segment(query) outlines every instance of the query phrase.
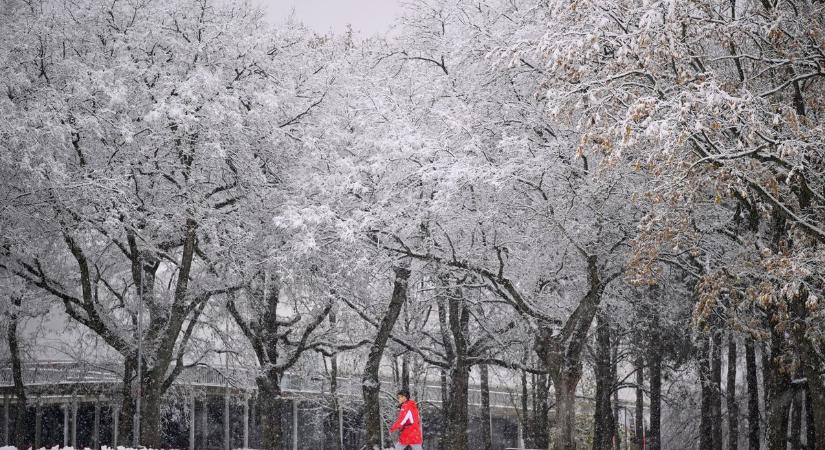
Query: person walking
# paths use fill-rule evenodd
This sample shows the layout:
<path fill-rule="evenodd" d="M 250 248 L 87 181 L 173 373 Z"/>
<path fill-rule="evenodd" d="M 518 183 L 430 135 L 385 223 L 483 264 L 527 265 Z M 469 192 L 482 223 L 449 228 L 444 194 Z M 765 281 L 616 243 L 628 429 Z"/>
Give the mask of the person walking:
<path fill-rule="evenodd" d="M 399 403 L 399 414 L 397 419 L 390 429 L 390 432 L 400 431 L 398 440 L 395 445 L 395 450 L 423 450 L 423 441 L 422 430 L 419 413 L 416 402 L 410 398 L 409 390 L 403 389 L 397 392 L 397 399 Z"/>

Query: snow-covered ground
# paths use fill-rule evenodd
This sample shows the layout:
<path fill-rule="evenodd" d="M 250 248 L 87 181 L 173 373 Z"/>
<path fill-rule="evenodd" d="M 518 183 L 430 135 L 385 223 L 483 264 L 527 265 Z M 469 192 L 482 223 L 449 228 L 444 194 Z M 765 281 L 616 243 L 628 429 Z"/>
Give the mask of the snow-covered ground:
<path fill-rule="evenodd" d="M 67 447 L 54 446 L 49 448 L 41 447 L 35 450 L 93 450 L 87 447 L 80 448 Z M 139 449 L 129 447 L 125 447 L 119 446 L 115 448 L 110 447 L 106 446 L 102 446 L 100 450 L 157 450 L 142 447 Z M 0 446 L 0 450 L 18 450 L 15 446 Z M 254 449 L 233 449 L 236 450 L 256 450 Z M 166 450 L 180 450 L 178 449 L 163 449 Z M 393 448 L 389 448 L 386 450 L 394 450 Z M 30 448 L 26 450 L 34 450 Z"/>
<path fill-rule="evenodd" d="M 36 450 L 93 450 L 87 447 L 81 448 L 76 449 L 72 447 L 65 447 L 55 446 L 49 448 L 41 447 Z M 114 449 L 111 447 L 106 446 L 102 446 L 100 450 L 156 450 L 154 449 L 149 449 L 145 448 L 137 449 L 126 447 L 119 446 Z M 15 446 L 0 446 L 0 450 L 18 450 Z M 246 450 L 252 450 L 250 449 L 243 449 Z M 30 447 L 28 450 L 32 450 Z M 171 450 L 176 450 L 175 448 Z"/>
<path fill-rule="evenodd" d="M 49 448 L 41 447 L 36 450 L 93 450 L 87 447 L 81 448 L 76 449 L 72 447 L 65 447 L 55 446 Z M 113 449 L 112 447 L 102 446 L 100 450 L 157 450 L 153 449 L 143 448 L 137 449 L 126 447 L 119 446 Z M 0 450 L 18 450 L 15 446 L 0 446 Z M 386 450 L 393 450 L 395 449 L 389 446 Z M 237 450 L 256 450 L 254 449 L 234 449 Z M 28 450 L 32 450 L 30 447 Z M 178 450 L 176 449 L 170 449 L 173 450 Z"/>

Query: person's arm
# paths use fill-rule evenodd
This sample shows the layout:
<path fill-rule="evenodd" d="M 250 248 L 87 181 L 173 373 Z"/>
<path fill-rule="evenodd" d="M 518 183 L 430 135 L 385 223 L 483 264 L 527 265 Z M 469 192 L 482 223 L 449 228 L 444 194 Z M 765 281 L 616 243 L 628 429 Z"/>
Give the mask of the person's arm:
<path fill-rule="evenodd" d="M 396 431 L 400 428 L 402 427 L 403 423 L 406 413 L 407 409 L 406 405 L 402 405 L 399 411 L 399 414 L 397 419 L 390 429 L 389 432 L 391 433 Z"/>

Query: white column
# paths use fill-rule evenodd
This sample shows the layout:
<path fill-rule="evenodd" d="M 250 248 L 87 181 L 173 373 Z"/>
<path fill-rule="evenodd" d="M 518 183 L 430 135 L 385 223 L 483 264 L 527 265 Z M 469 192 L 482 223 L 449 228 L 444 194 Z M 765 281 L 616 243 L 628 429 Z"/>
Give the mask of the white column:
<path fill-rule="evenodd" d="M 340 402 L 336 402 L 338 410 L 338 421 L 339 441 L 340 445 L 339 448 L 343 450 L 344 448 L 344 432 L 343 409 Z"/>
<path fill-rule="evenodd" d="M 230 418 L 229 420 L 230 406 L 229 393 L 225 391 L 224 400 L 224 446 L 224 450 L 231 450 L 230 427 Z"/>
<path fill-rule="evenodd" d="M 98 395 L 95 400 L 94 410 L 93 429 L 92 441 L 94 450 L 99 450 L 100 446 L 100 438 L 99 440 L 100 432 L 100 399 Z"/>
<path fill-rule="evenodd" d="M 69 441 L 69 403 L 65 403 L 62 405 L 63 413 L 63 447 L 68 447 Z"/>
<path fill-rule="evenodd" d="M 76 397 L 73 397 L 72 402 L 71 439 L 71 445 L 73 448 L 77 448 L 77 421 L 78 403 Z"/>
<path fill-rule="evenodd" d="M 244 394 L 243 413 L 243 448 L 248 450 L 249 446 L 249 398 L 248 394 Z"/>
<path fill-rule="evenodd" d="M 293 450 L 298 450 L 298 431 L 299 427 L 298 418 L 298 399 L 296 398 L 292 402 L 293 437 Z"/>
<path fill-rule="evenodd" d="M 255 398 L 250 398 L 250 424 L 252 431 L 256 433 L 252 438 L 254 446 L 258 441 L 256 440 L 259 439 L 258 432 L 258 426 L 260 422 L 260 419 L 258 415 L 258 408 L 257 403 L 258 397 L 253 397 Z"/>
<path fill-rule="evenodd" d="M 379 406 L 379 422 L 380 428 L 379 426 L 380 439 L 381 447 L 382 449 L 386 448 L 385 438 L 384 433 L 384 422 L 383 417 L 381 414 L 380 407 L 380 403 Z"/>
<path fill-rule="evenodd" d="M 525 447 L 523 431 L 522 419 L 521 417 L 517 415 L 517 447 L 520 449 L 524 449 Z"/>
<path fill-rule="evenodd" d="M 39 449 L 40 447 L 41 436 L 42 426 L 42 413 L 41 400 L 39 396 L 36 398 L 35 413 L 35 437 L 34 448 Z"/>
<path fill-rule="evenodd" d="M 625 440 L 625 448 L 629 450 L 630 450 L 630 431 L 628 417 L 628 412 L 627 407 L 623 408 L 624 424 L 625 431 L 624 433 L 626 437 Z"/>
<path fill-rule="evenodd" d="M 493 416 L 492 409 L 491 407 L 490 412 L 490 413 L 487 418 L 489 422 L 489 439 L 492 444 L 493 441 L 494 432 L 493 427 Z"/>
<path fill-rule="evenodd" d="M 208 398 L 205 394 L 203 401 L 201 416 L 202 428 L 201 432 L 202 436 L 202 445 L 204 450 L 206 450 L 207 446 L 208 434 Z"/>
<path fill-rule="evenodd" d="M 113 403 L 110 409 L 112 416 L 112 448 L 116 450 L 118 445 L 119 423 L 119 406 Z"/>
<path fill-rule="evenodd" d="M 4 430 L 3 439 L 4 445 L 11 445 L 9 434 L 9 406 L 10 400 L 8 395 L 4 394 L 3 398 L 4 402 Z"/>
<path fill-rule="evenodd" d="M 191 394 L 190 405 L 189 444 L 189 450 L 195 450 L 195 434 L 196 412 L 196 401 L 194 393 Z"/>

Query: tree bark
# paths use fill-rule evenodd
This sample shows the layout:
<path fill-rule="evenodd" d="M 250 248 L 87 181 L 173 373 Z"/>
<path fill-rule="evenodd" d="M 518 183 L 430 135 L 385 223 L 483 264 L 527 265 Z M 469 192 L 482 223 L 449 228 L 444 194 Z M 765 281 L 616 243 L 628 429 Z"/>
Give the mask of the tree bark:
<path fill-rule="evenodd" d="M 802 450 L 802 413 L 804 401 L 803 393 L 800 390 L 796 390 L 793 394 L 791 409 L 790 430 L 790 446 L 791 450 Z"/>
<path fill-rule="evenodd" d="M 712 421 L 713 419 L 713 396 L 712 391 L 713 387 L 711 374 L 712 344 L 711 337 L 704 333 L 699 337 L 699 374 L 701 394 L 700 420 L 699 437 L 699 448 L 711 450 L 714 448 L 714 441 L 713 437 L 714 429 Z"/>
<path fill-rule="evenodd" d="M 814 423 L 813 409 L 811 396 L 810 392 L 806 388 L 805 393 L 805 413 L 806 427 L 806 448 L 813 448 L 816 442 L 816 429 Z"/>
<path fill-rule="evenodd" d="M 810 403 L 811 409 L 811 415 L 813 419 L 813 430 L 815 434 L 815 445 L 808 447 L 817 450 L 825 450 L 825 386 L 820 369 L 821 365 L 819 354 L 810 342 L 806 339 L 802 349 L 803 372 L 807 381 L 807 394 L 811 399 Z"/>
<path fill-rule="evenodd" d="M 282 417 L 290 411 L 286 406 L 282 397 L 281 381 L 286 371 L 293 367 L 300 357 L 309 347 L 308 341 L 313 332 L 330 314 L 333 305 L 328 304 L 297 333 L 300 337 L 296 342 L 288 339 L 300 319 L 299 315 L 288 320 L 278 317 L 280 298 L 280 287 L 276 281 L 269 285 L 268 273 L 262 272 L 259 285 L 250 285 L 248 294 L 251 300 L 257 303 L 254 308 L 260 312 L 248 321 L 240 314 L 231 294 L 226 305 L 227 310 L 251 345 L 261 369 L 256 381 L 259 391 L 259 405 L 262 433 L 262 448 L 268 450 L 280 450 L 282 443 Z M 290 354 L 286 349 L 293 349 Z"/>
<path fill-rule="evenodd" d="M 647 448 L 650 450 L 661 450 L 661 392 L 662 370 L 662 352 L 659 344 L 658 319 L 658 315 L 655 315 L 652 325 L 652 336 L 650 344 L 650 352 L 648 360 L 649 368 L 650 402 L 650 423 L 648 437 L 649 444 Z"/>
<path fill-rule="evenodd" d="M 441 380 L 441 396 L 442 400 L 441 417 L 441 428 L 439 436 L 439 446 L 440 450 L 450 450 L 449 433 L 448 426 L 450 419 L 451 401 L 453 400 L 453 396 L 451 392 L 451 374 L 447 368 L 441 368 L 440 372 Z M 437 309 L 440 331 L 445 354 L 445 359 L 450 367 L 455 360 L 454 347 L 449 333 L 449 308 L 445 301 L 446 295 L 441 295 L 438 299 Z M 442 284 L 446 285 L 446 280 L 442 280 Z"/>
<path fill-rule="evenodd" d="M 619 389 L 617 388 L 613 390 L 613 419 L 615 426 L 615 450 L 621 450 L 622 446 L 622 436 L 620 432 L 620 424 L 619 413 L 620 409 L 619 396 Z M 614 386 L 618 386 L 619 382 L 618 375 L 618 357 L 620 341 L 620 334 L 615 328 L 614 338 L 612 343 L 611 360 L 611 381 Z"/>
<path fill-rule="evenodd" d="M 825 450 L 825 381 L 822 376 L 822 355 L 805 331 L 808 329 L 808 312 L 805 303 L 808 298 L 808 291 L 803 288 L 797 294 L 788 300 L 791 304 L 791 311 L 796 322 L 792 327 L 794 337 L 799 354 L 799 358 L 801 365 L 801 375 L 805 377 L 806 383 L 813 419 L 813 426 L 815 435 L 814 444 L 811 448 L 817 450 Z M 797 409 L 801 409 L 801 402 L 797 405 Z"/>
<path fill-rule="evenodd" d="M 538 385 L 540 382 L 537 378 L 537 374 L 531 373 L 529 377 L 530 385 L 529 395 L 532 402 L 532 407 L 530 413 L 530 423 L 529 436 L 530 442 L 537 442 L 538 430 L 546 428 L 546 422 L 541 422 L 540 413 L 538 405 L 538 394 L 540 389 Z M 527 379 L 526 375 L 523 375 L 525 380 L 525 388 L 527 385 Z M 531 444 L 530 447 L 535 448 L 537 444 Z"/>
<path fill-rule="evenodd" d="M 410 377 L 409 364 L 408 360 L 409 356 L 408 353 L 404 353 L 401 358 L 402 358 L 401 371 L 401 385 L 402 389 L 409 390 L 410 388 Z"/>
<path fill-rule="evenodd" d="M 650 288 L 650 297 L 652 301 L 649 305 L 647 311 L 648 320 L 646 326 L 647 343 L 645 347 L 647 351 L 647 362 L 649 370 L 650 402 L 650 416 L 649 431 L 647 435 L 647 449 L 654 450 L 660 450 L 661 446 L 661 392 L 662 370 L 662 352 L 660 324 L 658 302 L 661 297 L 661 290 L 657 285 Z"/>
<path fill-rule="evenodd" d="M 552 378 L 556 399 L 556 416 L 553 425 L 553 450 L 576 450 L 576 441 L 575 392 L 582 373 L 582 354 L 590 328 L 597 312 L 603 291 L 609 280 L 601 280 L 597 262 L 597 256 L 587 255 L 589 289 L 565 323 L 560 334 L 551 323 L 544 322 L 539 329 L 534 349 Z"/>
<path fill-rule="evenodd" d="M 198 318 L 212 292 L 194 297 L 189 295 L 190 274 L 195 253 L 197 223 L 192 219 L 186 219 L 181 243 L 181 254 L 172 302 L 160 301 L 154 295 L 155 274 L 160 266 L 160 260 L 154 253 L 140 248 L 133 231 L 127 229 L 127 236 L 132 278 L 140 300 L 139 307 L 148 310 L 148 324 L 143 335 L 137 337 L 148 345 L 146 353 L 153 356 L 140 361 L 142 372 L 138 385 L 141 392 L 140 444 L 152 448 L 161 447 L 160 408 L 163 395 L 183 369 L 183 354 Z M 85 314 L 79 315 L 71 303 L 64 300 L 67 314 L 99 335 L 105 342 L 124 355 L 124 382 L 137 364 L 135 344 L 125 341 L 120 333 L 112 329 L 112 325 L 102 318 L 93 293 L 91 271 L 84 251 L 71 235 L 64 233 L 64 239 L 78 266 L 83 301 L 80 306 Z M 127 416 L 123 423 L 130 422 L 132 418 Z M 131 413 L 130 408 L 124 408 L 125 413 Z M 182 326 L 189 319 L 188 327 Z M 124 397 L 124 407 L 128 400 Z M 137 325 L 135 317 L 132 324 Z"/>
<path fill-rule="evenodd" d="M 563 368 L 554 381 L 554 391 L 556 395 L 556 418 L 553 450 L 576 450 L 575 401 L 575 392 L 582 373 L 582 369 L 580 364 L 575 364 Z"/>
<path fill-rule="evenodd" d="M 450 450 L 446 441 L 447 436 L 446 431 L 447 424 L 449 420 L 449 406 L 450 402 L 449 387 L 449 377 L 446 370 L 442 368 L 440 371 L 441 389 L 441 400 L 442 398 L 441 406 L 441 431 L 438 438 L 440 450 Z"/>
<path fill-rule="evenodd" d="M 338 429 L 342 419 L 342 414 L 341 407 L 338 396 L 338 362 L 337 353 L 333 353 L 330 357 L 330 393 L 331 397 L 330 402 L 331 413 L 329 422 L 334 433 L 332 433 L 335 437 L 332 447 L 333 450 L 343 450 L 342 435 L 341 437 L 342 430 Z M 329 318 L 330 325 L 334 328 L 337 322 L 337 317 L 334 311 L 330 311 Z"/>
<path fill-rule="evenodd" d="M 603 450 L 613 448 L 613 440 L 615 432 L 615 428 L 611 398 L 613 383 L 612 379 L 610 329 L 603 311 L 597 314 L 596 335 L 595 376 L 596 385 L 594 419 L 593 424 L 593 450 Z"/>
<path fill-rule="evenodd" d="M 141 444 L 148 448 L 161 448 L 161 405 L 163 393 L 159 387 L 153 385 L 152 379 L 147 384 L 147 388 L 142 398 L 141 407 Z"/>
<path fill-rule="evenodd" d="M 22 297 L 12 295 L 11 300 L 12 307 L 8 318 L 9 320 L 7 331 L 7 339 L 11 364 L 14 394 L 16 398 L 15 415 L 15 426 L 13 436 L 9 437 L 18 449 L 24 449 L 29 447 L 26 444 L 27 432 L 31 426 L 27 411 L 28 407 L 27 399 L 22 371 L 22 363 L 17 332 L 17 328 L 20 308 L 22 303 Z"/>
<path fill-rule="evenodd" d="M 492 419 L 490 405 L 489 374 L 488 366 L 485 363 L 479 366 L 480 374 L 481 404 L 481 413 L 483 440 L 483 450 L 492 450 Z"/>
<path fill-rule="evenodd" d="M 121 395 L 121 406 L 119 409 L 118 434 L 119 443 L 129 443 L 133 442 L 132 435 L 134 408 L 134 399 L 132 393 L 132 384 L 136 375 L 136 356 L 132 356 L 124 358 L 124 371 L 122 380 Z"/>
<path fill-rule="evenodd" d="M 736 397 L 737 354 L 737 349 L 736 342 L 732 333 L 728 333 L 728 340 L 727 365 L 726 393 L 726 398 L 728 417 L 728 450 L 737 450 L 738 446 L 739 432 L 738 422 L 739 416 L 739 412 L 738 403 Z"/>
<path fill-rule="evenodd" d="M 723 450 L 722 414 L 721 371 L 721 348 L 722 338 L 720 330 L 714 330 L 712 338 L 711 357 L 711 407 L 712 415 L 711 419 L 713 433 L 712 440 L 713 450 Z"/>
<path fill-rule="evenodd" d="M 141 294 L 139 307 L 148 312 L 148 323 L 142 339 L 148 345 L 146 355 L 153 355 L 142 362 L 147 369 L 142 379 L 149 394 L 156 396 L 148 401 L 146 419 L 147 423 L 141 426 L 142 444 L 152 447 L 160 447 L 159 413 L 154 415 L 154 406 L 183 369 L 183 357 L 198 317 L 207 301 L 216 293 L 226 293 L 229 289 L 207 291 L 195 296 L 189 292 L 190 273 L 195 252 L 197 222 L 190 218 L 182 224 L 183 234 L 168 236 L 170 243 L 164 244 L 162 249 L 152 243 L 143 248 L 139 247 L 135 227 L 140 229 L 140 224 L 129 224 L 124 228 L 127 244 L 115 241 L 131 267 L 132 283 Z M 65 245 L 77 264 L 78 289 L 65 290 L 41 269 L 35 269 L 39 262 L 34 265 L 23 264 L 24 269 L 14 272 L 33 285 L 62 300 L 67 315 L 96 334 L 108 345 L 124 357 L 124 381 L 133 381 L 129 375 L 136 362 L 128 362 L 134 357 L 136 342 L 132 340 L 133 332 L 124 333 L 123 311 L 114 312 L 101 308 L 96 296 L 101 279 L 99 274 L 95 274 L 82 246 L 69 229 L 63 229 L 62 234 Z M 178 248 L 180 252 L 172 301 L 156 298 L 154 293 L 155 275 L 161 264 L 159 253 L 167 255 L 176 253 Z M 130 408 L 123 408 L 122 426 L 128 430 L 132 418 Z M 110 292 L 125 304 L 125 293 Z M 124 396 L 124 407 L 131 403 L 128 396 Z M 137 325 L 137 319 L 132 316 L 132 326 Z M 74 291 L 82 294 L 78 298 Z M 188 319 L 189 325 L 183 328 Z"/>
<path fill-rule="evenodd" d="M 787 446 L 788 420 L 792 394 L 789 387 L 791 381 L 784 366 L 782 357 L 785 338 L 783 334 L 772 328 L 771 337 L 771 354 L 767 357 L 763 352 L 763 363 L 765 370 L 765 400 L 767 411 L 767 440 L 768 448 L 772 450 L 785 450 Z"/>
<path fill-rule="evenodd" d="M 393 269 L 395 274 L 394 287 L 390 302 L 386 312 L 380 323 L 376 336 L 370 349 L 362 378 L 362 390 L 365 408 L 365 423 L 368 449 L 380 449 L 382 441 L 381 432 L 380 401 L 380 390 L 379 369 L 385 347 L 405 301 L 407 297 L 408 280 L 410 275 L 410 269 L 403 267 L 397 267 Z"/>
<path fill-rule="evenodd" d="M 449 386 L 450 384 L 450 407 L 447 414 L 446 434 L 445 439 L 446 447 L 452 450 L 468 450 L 468 438 L 467 434 L 468 426 L 468 398 L 469 374 L 466 363 L 458 362 L 451 371 Z"/>
<path fill-rule="evenodd" d="M 749 450 L 760 450 L 760 410 L 759 401 L 757 368 L 754 344 L 752 338 L 748 337 L 745 341 L 746 373 L 746 380 L 748 392 L 748 434 Z"/>
<path fill-rule="evenodd" d="M 528 396 L 527 373 L 523 369 L 520 374 L 521 382 L 521 394 L 520 398 L 521 414 L 520 420 L 522 425 L 522 435 L 525 441 L 525 446 L 534 447 L 534 444 L 530 441 L 532 434 L 533 425 L 529 415 L 528 404 Z"/>
<path fill-rule="evenodd" d="M 260 376 L 256 381 L 259 390 L 258 403 L 262 435 L 262 448 L 269 450 L 281 450 L 283 437 L 282 421 L 283 415 L 287 409 L 284 404 L 281 389 L 279 384 L 280 380 L 276 377 Z"/>
<path fill-rule="evenodd" d="M 644 440 L 645 436 L 644 429 L 644 360 L 641 354 L 641 349 L 638 349 L 639 354 L 636 358 L 635 362 L 636 378 L 635 426 L 635 450 L 643 450 L 644 446 Z"/>
<path fill-rule="evenodd" d="M 198 319 L 212 293 L 190 296 L 189 289 L 190 275 L 194 259 L 198 225 L 194 219 L 186 219 L 181 248 L 181 255 L 171 303 L 167 305 L 165 301 L 160 301 L 154 296 L 155 275 L 160 266 L 160 260 L 150 252 L 144 251 L 138 247 L 134 234 L 129 233 L 129 246 L 131 250 L 132 277 L 141 299 L 140 307 L 148 310 L 149 322 L 144 334 L 138 337 L 149 346 L 144 354 L 152 354 L 151 358 L 134 362 L 142 364 L 142 380 L 138 380 L 141 392 L 141 405 L 140 444 L 150 448 L 161 448 L 161 407 L 163 396 L 184 367 L 183 358 L 184 352 Z M 75 254 L 83 272 L 88 272 L 84 256 Z M 183 327 L 188 318 L 188 326 Z"/>
<path fill-rule="evenodd" d="M 533 376 L 536 382 L 533 386 L 533 419 L 531 423 L 530 433 L 533 448 L 549 448 L 550 443 L 548 431 L 551 428 L 547 425 L 549 422 L 549 403 L 548 394 L 549 396 L 548 376 L 543 374 Z"/>
<path fill-rule="evenodd" d="M 468 400 L 469 378 L 470 364 L 468 359 L 469 355 L 469 312 L 461 288 L 449 288 L 447 292 L 448 322 L 448 329 L 442 331 L 446 353 L 451 364 L 449 375 L 449 407 L 447 411 L 447 420 L 444 439 L 446 447 L 452 450 L 468 450 L 468 438 L 467 434 L 469 422 Z"/>

